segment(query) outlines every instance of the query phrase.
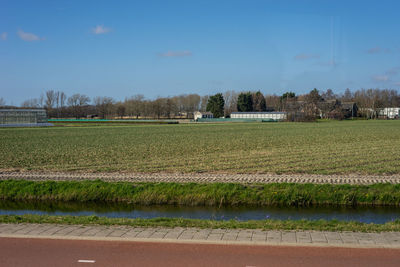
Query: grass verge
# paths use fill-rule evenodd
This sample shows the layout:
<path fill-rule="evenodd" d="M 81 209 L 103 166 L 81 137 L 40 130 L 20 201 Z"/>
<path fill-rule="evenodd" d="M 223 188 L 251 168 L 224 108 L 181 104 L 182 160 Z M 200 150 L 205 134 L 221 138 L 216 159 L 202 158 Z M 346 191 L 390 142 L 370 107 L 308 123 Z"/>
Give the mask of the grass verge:
<path fill-rule="evenodd" d="M 206 220 L 194 219 L 172 218 L 137 219 L 115 218 L 111 218 L 92 216 L 59 216 L 37 215 L 0 215 L 0 223 L 33 223 L 44 224 L 42 223 L 55 224 L 96 225 L 106 225 L 144 227 L 185 227 L 208 228 L 237 229 L 253 229 L 276 230 L 308 230 L 331 231 L 345 231 L 368 232 L 377 232 L 400 231 L 400 220 L 397 220 L 383 224 L 371 224 L 356 222 L 350 222 L 334 220 L 329 221 L 323 220 L 314 221 L 308 220 L 256 220 L 244 221 L 232 220 L 226 221 Z"/>
<path fill-rule="evenodd" d="M 176 183 L 138 183 L 91 181 L 45 181 L 41 182 L 21 180 L 2 180 L 0 184 L 0 199 L 11 200 L 65 201 L 88 202 L 94 201 L 115 202 L 143 205 L 176 205 L 199 206 L 239 206 L 243 205 L 262 206 L 271 205 L 294 206 L 316 206 L 320 205 L 349 206 L 365 205 L 374 206 L 400 206 L 400 185 L 386 184 L 362 185 L 296 184 L 291 183 L 257 184 L 245 185 L 241 184 L 213 183 L 206 184 L 186 183 L 182 184 Z"/>

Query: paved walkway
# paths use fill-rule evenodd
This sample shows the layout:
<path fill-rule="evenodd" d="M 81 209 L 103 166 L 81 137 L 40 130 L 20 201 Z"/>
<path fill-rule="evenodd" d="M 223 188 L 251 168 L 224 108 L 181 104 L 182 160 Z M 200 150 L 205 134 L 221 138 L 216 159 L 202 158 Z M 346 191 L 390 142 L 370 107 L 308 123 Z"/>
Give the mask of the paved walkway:
<path fill-rule="evenodd" d="M 349 232 L 296 231 L 267 231 L 259 230 L 215 229 L 181 228 L 144 228 L 124 226 L 93 226 L 71 225 L 39 224 L 0 224 L 0 237 L 39 238 L 64 239 L 103 240 L 126 241 L 168 242 L 191 243 L 237 244 L 278 245 L 317 246 L 348 247 L 400 248 L 400 232 L 369 233 Z"/>
<path fill-rule="evenodd" d="M 305 183 L 328 184 L 366 184 L 385 183 L 400 184 L 400 175 L 388 175 L 384 176 L 372 175 L 320 175 L 298 174 L 286 174 L 282 175 L 272 174 L 221 174 L 199 173 L 190 174 L 172 173 L 156 173 L 152 174 L 140 173 L 89 173 L 59 172 L 14 172 L 0 171 L 0 180 L 11 179 L 22 179 L 38 181 L 47 180 L 54 180 L 58 181 L 71 180 L 93 180 L 100 179 L 104 181 L 149 182 L 180 182 L 178 183 L 189 182 L 203 183 L 214 182 L 255 183 Z"/>

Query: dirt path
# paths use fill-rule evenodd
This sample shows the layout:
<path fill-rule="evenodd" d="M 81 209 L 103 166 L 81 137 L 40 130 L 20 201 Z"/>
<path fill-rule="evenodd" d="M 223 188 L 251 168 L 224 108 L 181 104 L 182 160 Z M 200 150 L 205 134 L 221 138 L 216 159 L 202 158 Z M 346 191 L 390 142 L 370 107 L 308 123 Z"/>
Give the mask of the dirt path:
<path fill-rule="evenodd" d="M 272 174 L 220 174 L 198 173 L 192 174 L 170 173 L 156 173 L 152 174 L 138 173 L 84 173 L 40 172 L 14 172 L 0 171 L 0 180 L 11 179 L 22 179 L 38 181 L 52 180 L 61 181 L 69 181 L 92 180 L 99 179 L 105 181 L 147 182 L 193 182 L 198 183 L 219 182 L 228 183 L 226 182 L 241 183 L 305 183 L 328 184 L 366 184 L 385 183 L 400 184 L 400 175 L 388 175 L 384 176 L 370 175 L 318 175 L 296 174 L 286 174 L 282 175 Z"/>

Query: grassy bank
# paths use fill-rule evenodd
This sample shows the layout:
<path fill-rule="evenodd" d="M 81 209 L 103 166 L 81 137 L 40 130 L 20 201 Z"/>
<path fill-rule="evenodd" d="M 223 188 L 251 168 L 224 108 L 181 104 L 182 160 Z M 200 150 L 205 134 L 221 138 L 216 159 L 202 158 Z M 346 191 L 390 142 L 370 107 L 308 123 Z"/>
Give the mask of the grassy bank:
<path fill-rule="evenodd" d="M 5 180 L 0 182 L 0 199 L 9 200 L 71 201 L 84 202 L 94 201 L 119 202 L 146 205 L 159 205 L 163 204 L 197 206 L 222 206 L 227 205 L 231 206 L 248 205 L 262 206 L 269 205 L 300 206 L 323 205 L 349 205 L 353 206 L 360 205 L 385 205 L 396 206 L 400 205 L 400 185 L 385 184 L 363 185 L 295 184 L 256 184 L 252 185 L 217 183 L 203 184 L 187 183 L 183 184 L 173 183 L 141 183 L 90 181 L 62 181 L 58 182 L 52 181 L 38 182 L 22 180 Z"/>
<path fill-rule="evenodd" d="M 371 232 L 400 231 L 400 221 L 398 220 L 392 222 L 388 222 L 384 224 L 370 224 L 355 222 L 349 222 L 334 220 L 330 221 L 322 220 L 315 221 L 303 220 L 257 220 L 243 221 L 231 220 L 227 221 L 205 220 L 193 219 L 171 218 L 139 219 L 133 219 L 111 218 L 92 216 L 59 216 L 37 215 L 0 215 L 0 223 L 33 223 L 68 224 L 91 225 L 123 225 L 139 227 L 186 227 L 209 228 L 236 229 L 253 229 L 276 230 L 309 230 L 332 231 L 346 231 Z"/>
<path fill-rule="evenodd" d="M 207 172 L 238 173 L 294 173 L 327 174 L 359 173 L 364 174 L 400 174 L 400 142 L 400 121 L 371 121 L 336 121 L 313 123 L 239 123 L 205 124 L 151 125 L 99 126 L 91 125 L 84 127 L 17 128 L 0 129 L 0 169 L 57 171 L 106 172 L 115 171 L 156 173 L 154 172 L 180 172 L 184 173 Z"/>

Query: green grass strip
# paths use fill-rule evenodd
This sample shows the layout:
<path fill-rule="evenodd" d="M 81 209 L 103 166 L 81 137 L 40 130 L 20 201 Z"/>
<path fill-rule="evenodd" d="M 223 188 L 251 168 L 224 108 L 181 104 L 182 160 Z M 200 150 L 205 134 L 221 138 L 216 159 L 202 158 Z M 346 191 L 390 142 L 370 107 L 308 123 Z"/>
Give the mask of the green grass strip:
<path fill-rule="evenodd" d="M 117 202 L 144 205 L 161 205 L 165 204 L 174 205 L 201 206 L 239 206 L 244 205 L 261 206 L 272 205 L 295 206 L 316 206 L 320 205 L 353 206 L 361 205 L 378 206 L 398 206 L 400 202 L 400 185 L 384 184 L 365 185 L 293 184 L 286 183 L 264 184 L 251 184 L 251 185 L 219 183 L 198 184 L 192 183 L 138 183 L 91 181 L 48 181 L 40 182 L 21 180 L 2 180 L 0 184 L 0 199 L 9 200 L 68 201 L 85 202 L 94 201 Z"/>
<path fill-rule="evenodd" d="M 116 218 L 111 218 L 92 216 L 59 216 L 37 215 L 0 215 L 0 223 L 36 223 L 41 224 L 45 223 L 54 224 L 89 225 L 112 225 L 119 226 L 124 225 L 138 227 L 185 227 L 235 229 L 253 229 L 276 230 L 308 230 L 331 231 L 343 231 L 374 232 L 400 231 L 400 220 L 397 220 L 383 224 L 371 224 L 356 222 L 350 222 L 334 220 L 329 221 L 325 220 L 319 220 L 315 221 L 309 220 L 257 220 L 243 221 L 233 220 L 225 221 L 207 220 L 193 219 L 171 218 L 138 219 Z"/>

